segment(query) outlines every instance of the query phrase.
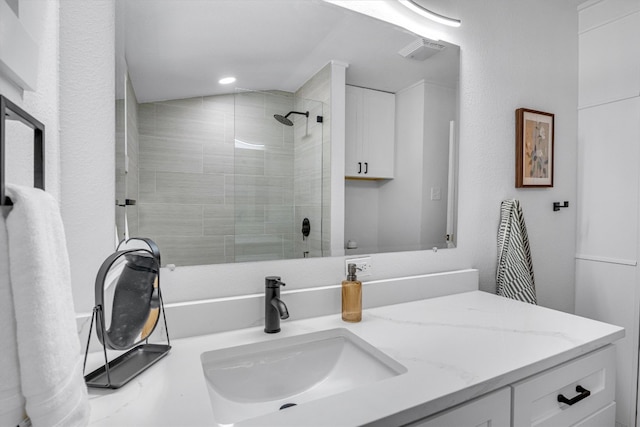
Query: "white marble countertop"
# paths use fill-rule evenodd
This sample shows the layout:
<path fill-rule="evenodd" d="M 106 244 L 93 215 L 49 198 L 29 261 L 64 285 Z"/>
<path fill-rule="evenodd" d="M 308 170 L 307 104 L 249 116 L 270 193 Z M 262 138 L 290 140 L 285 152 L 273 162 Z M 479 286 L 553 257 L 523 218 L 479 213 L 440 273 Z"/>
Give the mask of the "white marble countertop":
<path fill-rule="evenodd" d="M 624 336 L 623 328 L 540 307 L 522 303 L 477 291 L 364 310 L 362 322 L 354 324 L 342 322 L 339 314 L 282 323 L 282 333 L 267 334 L 259 327 L 175 340 L 169 355 L 121 389 L 112 391 L 90 389 L 92 412 L 90 426 L 196 426 L 213 425 L 212 410 L 200 360 L 201 353 L 216 349 L 335 328 L 347 328 L 406 367 L 407 373 L 380 382 L 236 424 L 242 426 L 339 426 L 400 424 L 429 415 L 502 387 L 606 345 Z M 92 353 L 87 372 L 94 368 L 100 356 Z M 393 422 L 385 418 L 394 415 Z"/>

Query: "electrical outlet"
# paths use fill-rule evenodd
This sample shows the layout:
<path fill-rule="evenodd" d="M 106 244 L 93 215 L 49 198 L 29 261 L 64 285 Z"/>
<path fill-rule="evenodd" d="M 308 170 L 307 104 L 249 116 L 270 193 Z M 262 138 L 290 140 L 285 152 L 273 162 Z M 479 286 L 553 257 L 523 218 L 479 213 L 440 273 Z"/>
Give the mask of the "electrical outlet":
<path fill-rule="evenodd" d="M 431 200 L 441 200 L 441 188 L 439 187 L 432 187 L 431 190 Z"/>
<path fill-rule="evenodd" d="M 363 257 L 359 258 L 347 259 L 345 261 L 345 275 L 348 275 L 348 264 L 356 264 L 356 276 L 361 277 L 372 276 L 372 268 L 371 257 Z"/>

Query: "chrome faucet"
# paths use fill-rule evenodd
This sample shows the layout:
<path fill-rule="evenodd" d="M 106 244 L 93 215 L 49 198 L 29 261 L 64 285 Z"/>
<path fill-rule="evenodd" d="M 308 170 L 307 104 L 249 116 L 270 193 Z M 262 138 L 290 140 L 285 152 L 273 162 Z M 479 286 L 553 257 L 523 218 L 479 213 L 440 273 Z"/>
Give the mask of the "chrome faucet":
<path fill-rule="evenodd" d="M 275 333 L 280 332 L 280 319 L 287 319 L 289 315 L 286 305 L 280 298 L 280 286 L 285 286 L 285 283 L 281 282 L 281 277 L 275 276 L 269 276 L 265 278 L 265 333 Z"/>

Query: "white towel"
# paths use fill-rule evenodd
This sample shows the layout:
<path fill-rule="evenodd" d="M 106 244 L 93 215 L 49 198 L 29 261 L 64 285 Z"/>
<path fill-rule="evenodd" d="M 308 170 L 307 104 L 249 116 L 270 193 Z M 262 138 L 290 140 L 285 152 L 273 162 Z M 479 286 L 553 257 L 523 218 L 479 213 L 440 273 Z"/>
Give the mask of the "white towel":
<path fill-rule="evenodd" d="M 498 235 L 498 257 L 496 278 L 497 284 L 497 294 L 505 297 L 536 304 L 536 296 L 533 267 L 527 231 L 522 210 L 518 200 L 506 200 L 501 203 L 501 217 Z"/>
<path fill-rule="evenodd" d="M 68 255 L 62 221 L 57 203 L 50 195 L 39 189 L 14 186 L 7 186 L 7 193 L 15 205 L 6 218 L 9 245 L 10 277 L 15 312 L 21 387 L 26 403 L 26 411 L 34 426 L 86 426 L 89 419 L 89 406 L 86 388 L 82 374 L 82 354 L 76 327 L 72 296 Z"/>
<path fill-rule="evenodd" d="M 25 403 L 21 392 L 15 319 L 11 286 L 9 272 L 9 254 L 7 234 L 4 215 L 0 211 L 0 341 L 2 348 L 0 352 L 0 426 L 17 426 L 25 417 L 24 409 Z"/>

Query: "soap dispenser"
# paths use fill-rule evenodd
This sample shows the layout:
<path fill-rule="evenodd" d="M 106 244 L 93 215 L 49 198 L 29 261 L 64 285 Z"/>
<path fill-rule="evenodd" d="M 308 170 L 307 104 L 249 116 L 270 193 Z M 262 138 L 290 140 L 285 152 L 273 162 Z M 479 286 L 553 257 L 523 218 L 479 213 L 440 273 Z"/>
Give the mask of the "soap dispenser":
<path fill-rule="evenodd" d="M 362 283 L 356 279 L 356 264 L 348 264 L 348 272 L 347 279 L 342 282 L 342 320 L 349 322 L 359 322 L 362 318 Z"/>

